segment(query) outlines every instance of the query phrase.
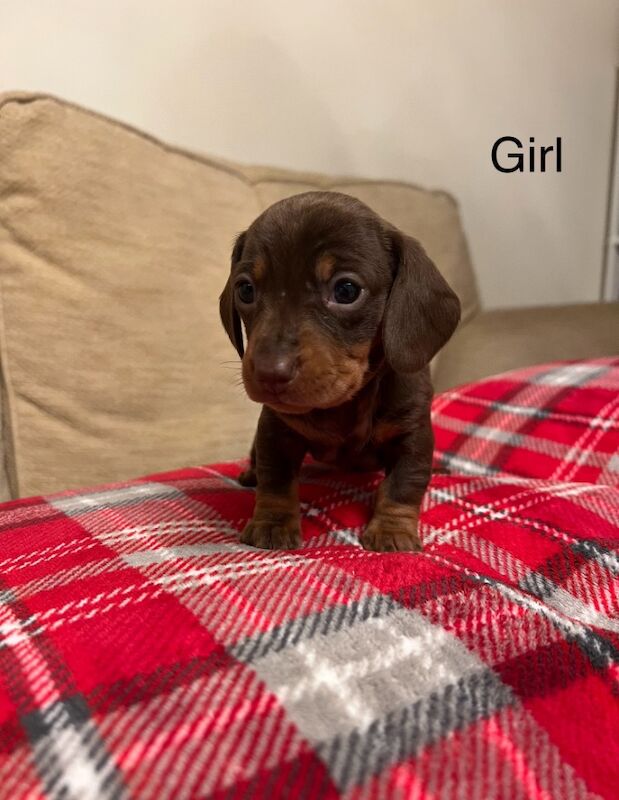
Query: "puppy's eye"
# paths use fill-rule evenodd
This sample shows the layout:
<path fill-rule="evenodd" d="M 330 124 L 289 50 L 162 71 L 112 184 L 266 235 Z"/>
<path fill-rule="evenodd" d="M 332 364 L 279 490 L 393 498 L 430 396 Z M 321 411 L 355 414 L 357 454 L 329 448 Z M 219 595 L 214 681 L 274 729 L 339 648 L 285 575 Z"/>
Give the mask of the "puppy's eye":
<path fill-rule="evenodd" d="M 236 294 L 241 303 L 246 304 L 253 304 L 255 297 L 255 292 L 254 287 L 250 281 L 241 281 L 236 286 Z"/>
<path fill-rule="evenodd" d="M 332 292 L 332 300 L 338 304 L 346 305 L 354 303 L 359 297 L 361 293 L 361 287 L 347 277 L 339 280 L 334 284 Z"/>

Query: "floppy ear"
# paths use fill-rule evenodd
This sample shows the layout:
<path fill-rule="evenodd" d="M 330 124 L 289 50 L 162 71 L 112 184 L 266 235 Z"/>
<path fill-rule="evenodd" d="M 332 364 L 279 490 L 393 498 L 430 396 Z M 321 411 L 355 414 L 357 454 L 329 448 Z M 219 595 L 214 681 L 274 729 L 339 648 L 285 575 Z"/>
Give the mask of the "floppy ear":
<path fill-rule="evenodd" d="M 418 241 L 389 226 L 386 231 L 395 269 L 395 278 L 389 295 L 383 320 L 383 341 L 386 360 L 396 372 L 415 372 L 426 366 L 454 332 L 460 319 L 460 302 Z"/>
<path fill-rule="evenodd" d="M 220 315 L 223 326 L 240 357 L 244 354 L 241 320 L 234 304 L 234 287 L 230 274 L 219 300 Z M 232 251 L 231 260 L 231 268 L 240 260 L 245 240 L 245 231 L 237 237 Z"/>

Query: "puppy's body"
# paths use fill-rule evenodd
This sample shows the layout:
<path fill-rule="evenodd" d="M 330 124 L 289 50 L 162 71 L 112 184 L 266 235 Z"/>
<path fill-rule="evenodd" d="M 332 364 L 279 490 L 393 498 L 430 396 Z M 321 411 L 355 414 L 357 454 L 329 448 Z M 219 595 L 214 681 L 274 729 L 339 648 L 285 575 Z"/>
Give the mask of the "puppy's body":
<path fill-rule="evenodd" d="M 406 433 L 417 431 L 427 422 L 427 412 L 432 396 L 429 370 L 425 369 L 412 376 L 398 376 L 388 369 L 374 376 L 358 393 L 354 398 L 333 409 L 318 409 L 302 415 L 280 413 L 276 415 L 306 440 L 308 452 L 319 462 L 355 471 L 373 470 L 387 467 L 390 451 Z"/>
<path fill-rule="evenodd" d="M 417 526 L 419 507 L 430 477 L 433 443 L 430 416 L 432 390 L 427 363 L 453 332 L 459 318 L 459 302 L 417 242 L 394 229 L 358 200 L 336 193 L 312 192 L 284 200 L 268 209 L 238 239 L 233 252 L 231 274 L 220 301 L 222 320 L 243 361 L 243 380 L 249 396 L 263 405 L 248 471 L 241 476 L 241 483 L 258 485 L 254 517 L 243 532 L 242 541 L 264 548 L 295 547 L 300 543 L 297 479 L 302 459 L 309 451 L 317 460 L 350 469 L 385 469 L 386 477 L 379 490 L 374 515 L 362 539 L 364 546 L 379 550 L 419 549 Z M 243 348 L 241 318 L 247 331 L 247 348 Z"/>

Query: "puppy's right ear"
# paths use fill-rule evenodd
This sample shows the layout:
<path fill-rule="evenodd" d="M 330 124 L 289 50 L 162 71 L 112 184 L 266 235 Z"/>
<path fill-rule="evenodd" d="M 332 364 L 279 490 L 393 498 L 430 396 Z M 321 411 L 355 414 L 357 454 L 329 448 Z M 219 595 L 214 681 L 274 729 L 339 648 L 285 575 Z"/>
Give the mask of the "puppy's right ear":
<path fill-rule="evenodd" d="M 243 338 L 241 320 L 234 303 L 234 287 L 230 275 L 220 297 L 220 315 L 223 326 L 240 357 L 243 357 L 244 350 L 243 345 Z M 241 258 L 245 240 L 246 232 L 242 232 L 237 238 L 232 251 L 231 260 L 231 269 Z"/>

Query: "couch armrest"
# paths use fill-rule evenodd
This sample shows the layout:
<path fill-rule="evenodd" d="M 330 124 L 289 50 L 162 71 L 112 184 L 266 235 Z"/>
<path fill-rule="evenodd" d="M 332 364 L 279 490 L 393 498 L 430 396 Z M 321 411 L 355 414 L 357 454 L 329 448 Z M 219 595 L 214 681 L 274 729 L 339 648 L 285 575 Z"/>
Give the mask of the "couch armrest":
<path fill-rule="evenodd" d="M 438 357 L 433 374 L 436 391 L 441 391 L 462 383 L 476 380 L 500 372 L 553 360 L 591 358 L 619 354 L 619 303 L 594 303 L 576 305 L 509 309 L 482 312 L 460 328 Z"/>

